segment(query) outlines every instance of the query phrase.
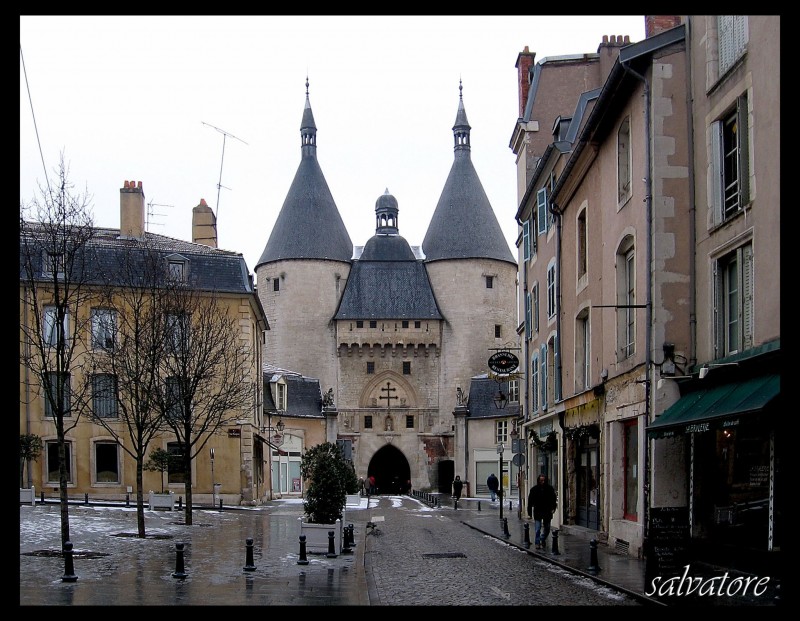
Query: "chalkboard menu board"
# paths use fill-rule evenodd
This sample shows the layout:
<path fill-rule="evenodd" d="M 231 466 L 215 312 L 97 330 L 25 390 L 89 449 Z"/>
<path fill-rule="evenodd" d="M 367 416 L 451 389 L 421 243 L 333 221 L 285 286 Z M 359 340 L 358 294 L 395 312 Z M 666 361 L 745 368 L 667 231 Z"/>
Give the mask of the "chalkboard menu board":
<path fill-rule="evenodd" d="M 684 566 L 689 562 L 689 513 L 687 507 L 663 507 L 650 509 L 648 539 L 646 553 L 646 567 L 647 581 L 656 576 L 667 578 L 682 574 Z"/>

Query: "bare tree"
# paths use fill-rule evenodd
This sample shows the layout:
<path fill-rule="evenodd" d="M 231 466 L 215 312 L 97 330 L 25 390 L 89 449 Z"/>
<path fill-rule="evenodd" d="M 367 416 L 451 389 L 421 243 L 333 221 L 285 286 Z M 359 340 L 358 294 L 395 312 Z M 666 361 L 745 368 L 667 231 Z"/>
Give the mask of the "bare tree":
<path fill-rule="evenodd" d="M 20 464 L 20 488 L 26 487 L 24 477 L 26 463 L 28 466 L 28 483 L 27 488 L 31 487 L 30 478 L 31 480 L 30 465 L 30 461 L 37 461 L 41 454 L 42 448 L 42 442 L 41 437 L 35 434 L 20 434 L 20 446 L 19 450 Z"/>
<path fill-rule="evenodd" d="M 101 295 L 102 308 L 96 316 L 93 337 L 99 341 L 93 344 L 97 353 L 93 358 L 92 374 L 85 379 L 92 384 L 86 392 L 103 397 L 106 404 L 115 404 L 110 408 L 92 408 L 92 421 L 107 430 L 118 442 L 118 446 L 134 459 L 136 466 L 136 501 L 138 537 L 146 537 L 144 510 L 143 472 L 149 443 L 166 428 L 157 396 L 163 380 L 160 374 L 164 364 L 162 358 L 166 355 L 165 340 L 164 300 L 167 294 L 164 261 L 147 240 L 121 239 L 107 260 L 111 268 Z M 121 436 L 126 436 L 130 442 L 120 442 Z"/>
<path fill-rule="evenodd" d="M 54 190 L 40 184 L 38 196 L 28 205 L 20 204 L 20 292 L 21 332 L 20 357 L 23 368 L 24 395 L 37 391 L 45 401 L 46 415 L 53 420 L 57 436 L 62 545 L 69 540 L 68 486 L 70 474 L 65 435 L 78 424 L 81 412 L 80 404 L 85 402 L 72 386 L 71 377 L 82 374 L 82 368 L 86 363 L 84 345 L 81 338 L 86 320 L 80 310 L 90 294 L 88 267 L 91 263 L 91 242 L 95 233 L 91 214 L 88 209 L 89 194 L 74 194 L 62 153 L 58 170 L 58 187 Z"/>
<path fill-rule="evenodd" d="M 251 354 L 248 341 L 242 339 L 236 310 L 228 308 L 214 292 L 200 291 L 181 281 L 173 281 L 169 289 L 166 319 L 168 333 L 165 343 L 167 354 L 163 359 L 162 377 L 165 381 L 160 392 L 162 408 L 166 424 L 174 433 L 181 448 L 185 480 L 185 524 L 192 524 L 192 462 L 219 429 L 242 416 L 253 400 L 254 387 L 248 378 Z"/>

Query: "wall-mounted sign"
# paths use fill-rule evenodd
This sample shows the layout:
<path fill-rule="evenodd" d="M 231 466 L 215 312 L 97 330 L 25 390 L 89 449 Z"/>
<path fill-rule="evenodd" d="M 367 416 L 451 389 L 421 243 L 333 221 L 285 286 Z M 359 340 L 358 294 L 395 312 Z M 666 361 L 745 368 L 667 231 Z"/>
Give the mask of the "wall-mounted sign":
<path fill-rule="evenodd" d="M 519 367 L 519 360 L 516 355 L 508 351 L 498 351 L 490 356 L 488 360 L 488 366 L 493 372 L 501 374 L 508 374 L 513 372 Z"/>
<path fill-rule="evenodd" d="M 232 428 L 227 430 L 228 436 L 228 437 L 232 438 L 236 438 L 241 437 L 241 429 L 237 428 Z"/>

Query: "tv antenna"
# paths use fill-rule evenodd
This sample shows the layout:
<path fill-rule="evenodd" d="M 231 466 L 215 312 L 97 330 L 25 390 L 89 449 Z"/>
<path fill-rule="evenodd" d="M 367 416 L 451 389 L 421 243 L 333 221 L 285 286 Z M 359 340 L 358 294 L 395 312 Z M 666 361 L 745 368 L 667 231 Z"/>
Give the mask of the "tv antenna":
<path fill-rule="evenodd" d="M 200 121 L 202 124 L 212 128 L 223 134 L 223 141 L 221 162 L 220 169 L 219 181 L 217 185 L 218 191 L 216 210 L 216 215 L 217 223 L 218 225 L 219 200 L 220 192 L 222 186 L 221 182 L 226 140 L 228 136 L 240 141 L 247 145 L 247 143 L 228 132 L 208 123 Z"/>
<path fill-rule="evenodd" d="M 151 201 L 147 205 L 147 219 L 145 227 L 146 232 L 148 229 L 149 231 L 150 221 L 153 216 L 163 216 L 167 214 L 162 213 L 158 213 L 153 210 L 154 207 L 168 207 L 172 208 L 174 205 L 161 204 L 157 204 Z M 159 226 L 163 226 L 163 224 L 159 224 Z"/>

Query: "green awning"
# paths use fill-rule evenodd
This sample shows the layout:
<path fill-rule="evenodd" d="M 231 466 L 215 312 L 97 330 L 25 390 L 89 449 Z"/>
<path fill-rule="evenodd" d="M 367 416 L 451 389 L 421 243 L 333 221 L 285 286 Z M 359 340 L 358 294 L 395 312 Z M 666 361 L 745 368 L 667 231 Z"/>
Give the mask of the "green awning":
<path fill-rule="evenodd" d="M 688 393 L 667 409 L 653 422 L 648 425 L 648 437 L 653 438 L 660 438 L 689 433 L 698 433 L 723 428 L 736 427 L 743 415 L 761 410 L 780 393 L 780 376 L 776 374 L 769 374 L 734 383 L 729 383 Z"/>

